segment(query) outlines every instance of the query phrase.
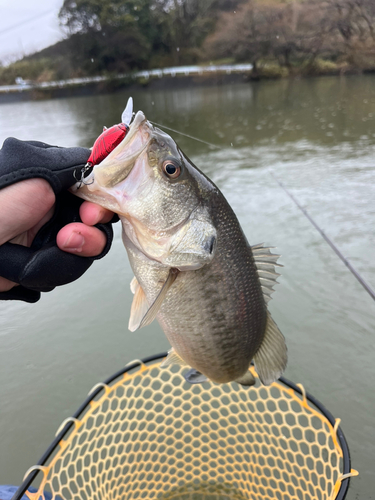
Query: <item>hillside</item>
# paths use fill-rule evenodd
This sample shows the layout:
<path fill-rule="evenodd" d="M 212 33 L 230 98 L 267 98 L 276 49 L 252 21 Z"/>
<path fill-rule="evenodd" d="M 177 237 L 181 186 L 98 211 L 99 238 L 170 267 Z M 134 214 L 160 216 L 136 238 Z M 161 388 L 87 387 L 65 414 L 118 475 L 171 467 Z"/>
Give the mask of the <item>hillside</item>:
<path fill-rule="evenodd" d="M 105 3 L 94 0 L 65 0 L 59 15 L 60 21 L 67 33 L 66 39 L 6 67 L 0 68 L 0 85 L 13 84 L 16 77 L 37 81 L 48 81 L 75 77 L 118 74 L 134 70 L 191 64 L 207 63 L 211 61 L 248 62 L 254 66 L 252 78 L 304 75 L 327 74 L 350 71 L 375 71 L 375 3 L 371 0 L 307 0 L 303 1 L 269 0 L 185 0 L 171 2 L 167 0 L 111 0 Z"/>

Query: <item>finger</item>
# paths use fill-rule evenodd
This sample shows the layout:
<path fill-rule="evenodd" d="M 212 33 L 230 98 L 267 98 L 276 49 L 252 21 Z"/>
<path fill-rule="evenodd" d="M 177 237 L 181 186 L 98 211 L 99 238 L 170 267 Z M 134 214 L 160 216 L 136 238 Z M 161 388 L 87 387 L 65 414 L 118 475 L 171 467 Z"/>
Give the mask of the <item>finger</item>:
<path fill-rule="evenodd" d="M 57 235 L 57 244 L 60 249 L 69 253 L 70 253 L 85 257 L 94 257 L 102 253 L 107 243 L 107 239 L 104 233 L 97 228 L 86 225 L 82 223 L 71 223 L 61 229 Z"/>
<path fill-rule="evenodd" d="M 8 291 L 14 287 L 15 286 L 17 286 L 17 284 L 13 282 L 6 279 L 7 278 L 0 277 L 0 292 L 4 292 Z"/>
<path fill-rule="evenodd" d="M 86 201 L 81 204 L 80 210 L 80 216 L 82 221 L 87 225 L 92 226 L 99 223 L 106 223 L 110 221 L 113 217 L 114 213 L 98 205 L 91 202 Z"/>
<path fill-rule="evenodd" d="M 0 195 L 1 206 L 0 217 L 0 245 L 12 239 L 30 229 L 44 223 L 47 216 L 49 216 L 52 207 L 55 201 L 55 196 L 48 182 L 42 179 L 36 178 L 22 181 L 2 189 Z"/>

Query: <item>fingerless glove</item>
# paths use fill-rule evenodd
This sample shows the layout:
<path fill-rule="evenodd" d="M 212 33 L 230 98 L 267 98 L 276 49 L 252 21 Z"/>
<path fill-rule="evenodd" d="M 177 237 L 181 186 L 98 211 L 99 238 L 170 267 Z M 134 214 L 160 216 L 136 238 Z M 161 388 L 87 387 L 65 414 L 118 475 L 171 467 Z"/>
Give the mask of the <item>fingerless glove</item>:
<path fill-rule="evenodd" d="M 39 230 L 30 247 L 7 243 L 0 246 L 0 275 L 20 285 L 0 294 L 0 300 L 21 300 L 32 303 L 40 299 L 41 293 L 53 290 L 57 286 L 67 284 L 81 277 L 95 260 L 103 257 L 109 251 L 113 237 L 112 223 L 119 219 L 115 216 L 110 223 L 96 225 L 107 235 L 107 243 L 103 252 L 95 258 L 83 257 L 64 252 L 57 247 L 56 236 L 60 229 L 71 222 L 80 222 L 79 209 L 83 201 L 66 190 L 73 185 L 81 178 L 81 172 L 90 154 L 89 149 L 79 147 L 69 148 L 62 148 L 35 141 L 23 141 L 13 138 L 7 138 L 0 152 L 0 189 L 20 181 L 32 178 L 42 178 L 48 181 L 56 196 L 55 212 L 52 218 Z"/>

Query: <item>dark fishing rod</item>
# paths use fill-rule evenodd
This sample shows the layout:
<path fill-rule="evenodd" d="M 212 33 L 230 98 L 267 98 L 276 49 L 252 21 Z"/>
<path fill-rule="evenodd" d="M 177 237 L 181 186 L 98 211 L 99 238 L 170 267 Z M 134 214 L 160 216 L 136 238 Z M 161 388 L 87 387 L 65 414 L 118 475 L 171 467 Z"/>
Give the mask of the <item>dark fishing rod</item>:
<path fill-rule="evenodd" d="M 338 248 L 303 207 L 301 205 L 298 201 L 289 191 L 273 172 L 270 172 L 272 176 L 279 185 L 296 205 L 329 245 L 332 249 L 367 292 L 371 296 L 374 301 L 375 299 L 375 293 L 372 289 L 345 257 Z M 207 142 L 195 137 L 157 123 L 150 122 L 160 127 L 197 141 L 208 145 L 217 149 L 226 149 L 226 147 L 217 145 Z"/>
<path fill-rule="evenodd" d="M 372 289 L 360 275 L 356 270 L 344 256 L 338 248 L 333 242 L 319 226 L 315 221 L 309 214 L 301 205 L 298 201 L 289 191 L 284 185 L 276 176 L 272 171 L 271 174 L 273 178 L 274 178 L 279 185 L 291 199 L 302 212 L 305 216 L 321 235 L 328 244 L 359 282 L 375 301 L 375 293 Z"/>

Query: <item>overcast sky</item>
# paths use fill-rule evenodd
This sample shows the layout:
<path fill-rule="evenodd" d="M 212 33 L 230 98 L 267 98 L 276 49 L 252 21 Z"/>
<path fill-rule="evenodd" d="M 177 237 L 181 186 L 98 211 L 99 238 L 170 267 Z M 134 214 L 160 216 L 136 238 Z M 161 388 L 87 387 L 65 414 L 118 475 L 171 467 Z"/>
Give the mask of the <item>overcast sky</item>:
<path fill-rule="evenodd" d="M 59 26 L 57 17 L 59 10 L 63 4 L 63 0 L 0 0 L 0 61 L 6 63 L 41 49 L 58 41 L 63 38 L 63 34 Z"/>

